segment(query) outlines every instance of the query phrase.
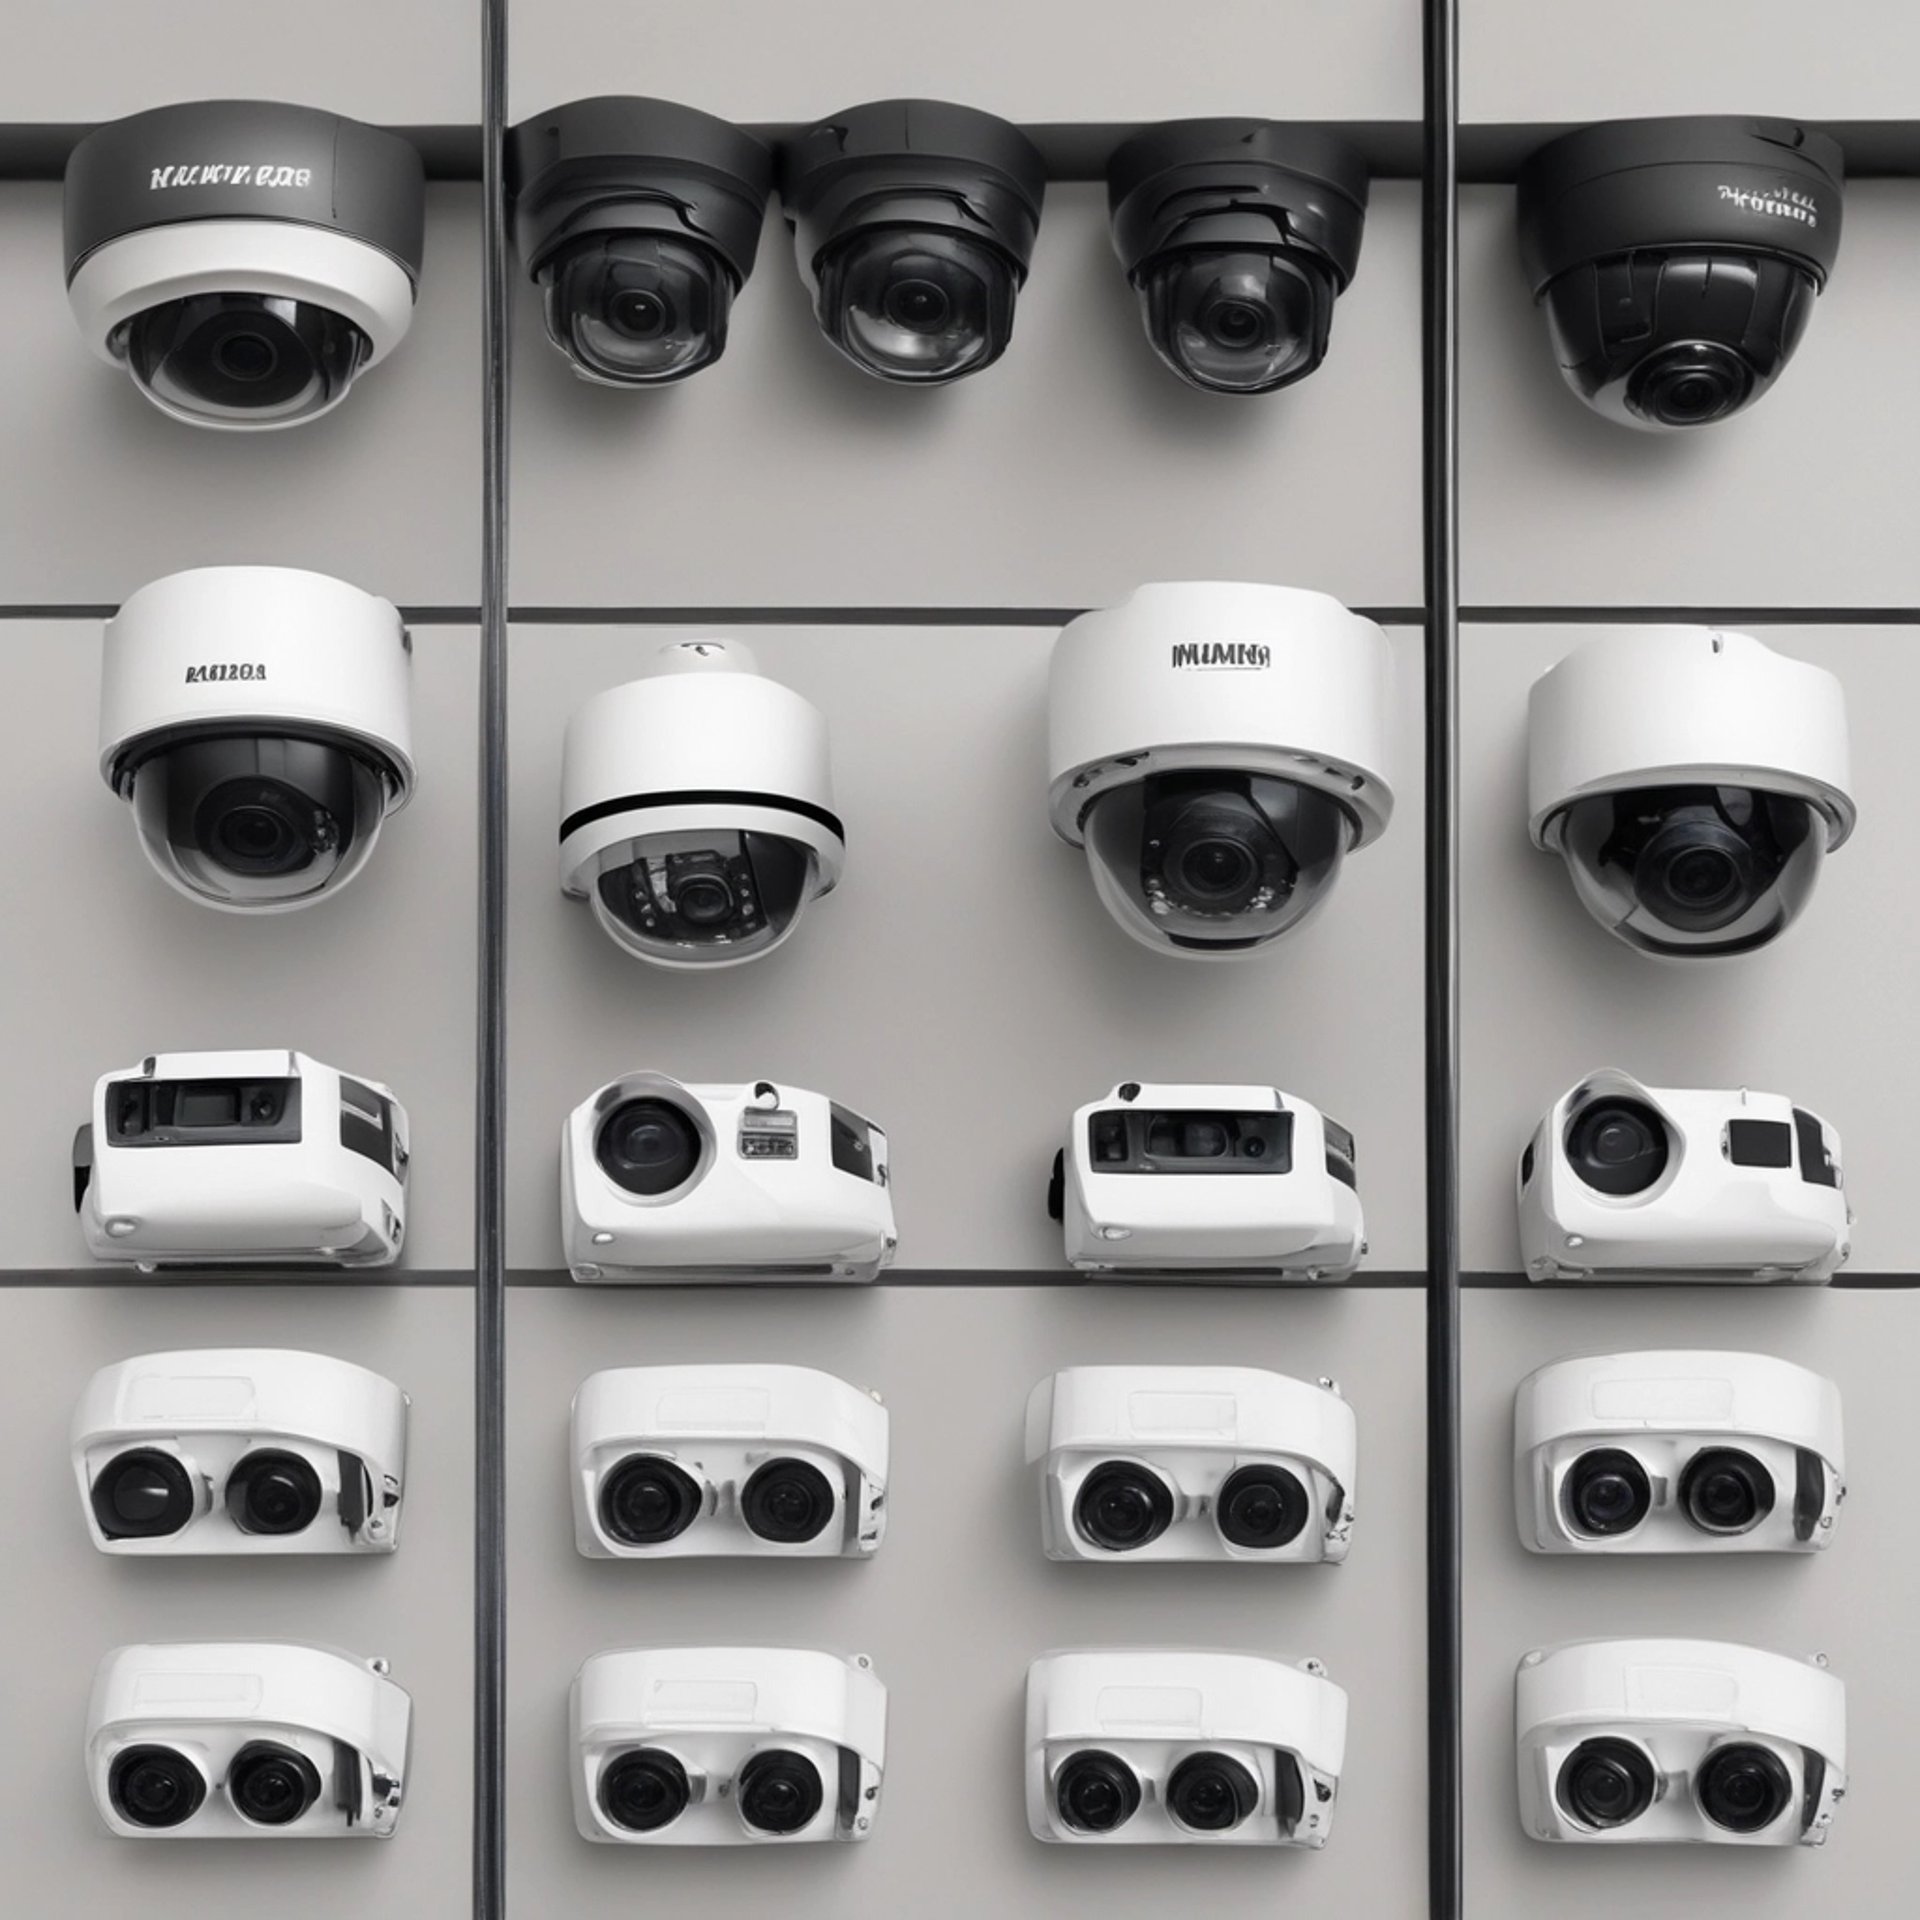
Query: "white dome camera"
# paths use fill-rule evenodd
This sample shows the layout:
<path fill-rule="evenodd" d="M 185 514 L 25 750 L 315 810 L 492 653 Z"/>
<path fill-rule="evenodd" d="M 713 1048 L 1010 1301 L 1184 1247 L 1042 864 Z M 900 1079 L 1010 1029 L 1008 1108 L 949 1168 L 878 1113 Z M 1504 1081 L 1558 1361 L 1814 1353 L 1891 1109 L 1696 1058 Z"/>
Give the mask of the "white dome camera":
<path fill-rule="evenodd" d="M 729 965 L 760 957 L 791 935 L 807 903 L 839 882 L 846 836 L 834 810 L 826 718 L 800 694 L 758 673 L 750 650 L 738 642 L 701 640 L 665 646 L 653 675 L 595 694 L 572 715 L 566 731 L 562 775 L 560 846 L 562 888 L 570 896 L 589 899 L 596 919 L 620 947 L 643 960 L 683 968 Z"/>
<path fill-rule="evenodd" d="M 202 101 L 163 106 L 105 124 L 78 141 L 67 164 L 64 199 L 66 277 L 70 304 L 90 348 L 109 363 L 124 365 L 147 398 L 178 421 L 219 429 L 279 428 L 312 419 L 338 405 L 359 373 L 396 347 L 411 319 L 423 251 L 425 204 L 423 165 L 418 151 L 401 136 L 310 107 L 258 101 Z"/>
<path fill-rule="evenodd" d="M 1846 1491 L 1841 1394 L 1835 1383 L 1794 1363 L 1753 1352 L 1655 1351 L 1567 1359 L 1534 1371 L 1516 1392 L 1514 1431 L 1517 1521 L 1524 1546 L 1541 1553 L 1608 1554 L 1804 1552 L 1828 1548 Z"/>
<path fill-rule="evenodd" d="M 1805 909 L 1825 854 L 1843 844 L 1855 825 L 1843 688 L 1831 672 L 1774 652 L 1749 635 L 1701 627 L 1660 626 L 1614 629 L 1569 655 L 1534 683 L 1529 700 L 1529 806 L 1533 842 L 1564 857 L 1581 903 L 1608 930 L 1642 952 L 1674 958 L 1745 953 L 1768 943 Z"/>
<path fill-rule="evenodd" d="M 1805 1661 L 1743 1645 L 1699 1640 L 1645 1638 L 1576 1642 L 1527 1654 L 1516 1673 L 1516 1722 L 1520 1815 L 1525 1833 L 1543 1841 L 1622 1845 L 1686 1842 L 1755 1847 L 1823 1846 L 1847 1787 L 1846 1688 L 1818 1656 Z"/>
<path fill-rule="evenodd" d="M 1300 923 L 1330 892 L 1348 852 L 1377 838 L 1388 823 L 1393 799 L 1384 776 L 1391 722 L 1391 652 L 1383 630 L 1323 593 L 1232 582 L 1142 585 L 1118 606 L 1081 615 L 1064 627 L 1052 652 L 1049 695 L 1049 808 L 1054 831 L 1071 846 L 1086 848 L 1097 894 L 1129 934 L 1158 951 L 1191 957 L 1234 958 L 1255 951 Z"/>
<path fill-rule="evenodd" d="M 391 603 L 329 576 L 293 568 L 207 567 L 166 576 L 136 591 L 105 625 L 99 763 L 109 787 L 132 804 L 136 827 L 151 864 L 177 890 L 220 909 L 251 912 L 293 909 L 338 891 L 366 864 L 386 815 L 406 804 L 414 784 L 409 721 L 411 640 Z"/>

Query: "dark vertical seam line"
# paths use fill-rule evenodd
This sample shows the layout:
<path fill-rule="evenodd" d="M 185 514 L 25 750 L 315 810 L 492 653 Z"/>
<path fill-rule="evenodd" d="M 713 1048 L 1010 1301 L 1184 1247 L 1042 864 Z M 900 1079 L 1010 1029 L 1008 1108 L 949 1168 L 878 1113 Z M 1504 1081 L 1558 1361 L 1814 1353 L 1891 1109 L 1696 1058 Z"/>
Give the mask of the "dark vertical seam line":
<path fill-rule="evenodd" d="M 1429 1816 L 1429 1912 L 1432 1920 L 1462 1920 L 1462 1576 L 1460 1457 L 1461 1315 L 1457 1128 L 1459 1071 L 1456 767 L 1458 670 L 1457 341 L 1458 24 L 1456 0 L 1424 0 L 1425 140 L 1423 223 L 1423 498 L 1426 625 L 1425 942 L 1427 1293 L 1426 1325 Z"/>

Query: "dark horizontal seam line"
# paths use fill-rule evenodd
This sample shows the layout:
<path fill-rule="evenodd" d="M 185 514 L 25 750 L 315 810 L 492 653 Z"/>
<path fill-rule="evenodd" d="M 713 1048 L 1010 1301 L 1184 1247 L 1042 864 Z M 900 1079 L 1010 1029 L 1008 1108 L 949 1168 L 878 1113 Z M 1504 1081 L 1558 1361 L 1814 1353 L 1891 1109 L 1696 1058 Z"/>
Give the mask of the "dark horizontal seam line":
<path fill-rule="evenodd" d="M 368 1272 L 326 1270 L 302 1273 L 265 1273 L 254 1271 L 141 1274 L 129 1268 L 102 1267 L 78 1269 L 0 1269 L 0 1288 L 130 1288 L 239 1287 L 268 1289 L 318 1287 L 333 1292 L 345 1287 L 373 1290 L 391 1286 L 473 1288 L 473 1271 L 457 1269 L 396 1269 Z"/>
<path fill-rule="evenodd" d="M 686 806 L 755 808 L 788 813 L 817 823 L 843 842 L 847 836 L 840 818 L 825 807 L 796 796 L 738 789 L 664 789 L 618 796 L 598 801 L 569 814 L 561 823 L 558 837 L 563 843 L 577 831 L 601 820 L 639 812 Z"/>
<path fill-rule="evenodd" d="M 1742 1282 L 1708 1281 L 1562 1280 L 1539 1282 L 1518 1271 L 1477 1271 L 1464 1273 L 1461 1280 L 1466 1288 L 1552 1292 L 1579 1292 L 1599 1290 L 1640 1295 L 1672 1291 L 1677 1288 L 1716 1294 L 1743 1291 Z M 1835 1290 L 1882 1291 L 1920 1290 L 1920 1272 L 1863 1272 L 1838 1274 L 1826 1285 Z M 1765 1290 L 1777 1292 L 1815 1291 L 1792 1283 L 1769 1283 Z"/>
<path fill-rule="evenodd" d="M 1063 1272 L 1020 1269 L 892 1269 L 867 1284 L 888 1287 L 937 1287 L 1189 1291 L 1199 1288 L 1221 1294 L 1336 1293 L 1344 1289 L 1423 1289 L 1424 1274 L 1386 1270 L 1359 1272 L 1345 1282 L 1329 1284 L 1210 1282 L 1198 1276 L 1191 1280 L 1136 1283 Z M 573 1289 L 589 1294 L 670 1292 L 685 1296 L 802 1288 L 839 1293 L 858 1292 L 862 1283 L 807 1280 L 776 1280 L 750 1283 L 706 1282 L 575 1283 L 565 1269 L 509 1269 L 508 1286 Z"/>

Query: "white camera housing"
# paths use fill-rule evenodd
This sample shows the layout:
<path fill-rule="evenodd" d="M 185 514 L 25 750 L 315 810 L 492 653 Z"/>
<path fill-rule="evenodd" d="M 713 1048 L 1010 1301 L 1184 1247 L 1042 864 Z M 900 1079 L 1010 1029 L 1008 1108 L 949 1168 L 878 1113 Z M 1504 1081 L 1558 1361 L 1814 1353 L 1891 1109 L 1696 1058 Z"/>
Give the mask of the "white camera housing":
<path fill-rule="evenodd" d="M 1613 1845 L 1682 1842 L 1751 1846 L 1823 1845 L 1846 1786 L 1846 1689 L 1818 1657 L 1809 1662 L 1742 1645 L 1700 1640 L 1644 1638 L 1584 1641 L 1528 1654 L 1520 1665 L 1515 1686 L 1520 1818 L 1527 1834 L 1540 1840 Z"/>
<path fill-rule="evenodd" d="M 663 1366 L 604 1370 L 588 1376 L 574 1396 L 571 1431 L 575 1530 L 579 1552 L 593 1558 L 656 1558 L 701 1556 L 866 1557 L 878 1549 L 885 1529 L 890 1419 L 877 1398 L 822 1370 L 784 1364 Z"/>
<path fill-rule="evenodd" d="M 886 1135 L 875 1125 L 823 1095 L 765 1081 L 748 1084 L 683 1084 L 661 1074 L 641 1070 L 609 1083 L 574 1110 L 563 1127 L 561 1181 L 564 1253 L 573 1278 L 581 1282 L 823 1280 L 869 1282 L 890 1263 L 897 1245 Z"/>
<path fill-rule="evenodd" d="M 219 1349 L 146 1354 L 101 1368 L 91 1379 L 72 1416 L 70 1444 L 85 1519 L 95 1546 L 103 1552 L 136 1555 L 387 1553 L 397 1548 L 405 1481 L 408 1398 L 392 1381 L 352 1363 L 308 1352 L 264 1349 Z"/>
<path fill-rule="evenodd" d="M 1832 672 L 1772 651 L 1749 635 L 1700 626 L 1614 628 L 1569 655 L 1534 683 L 1528 705 L 1530 831 L 1536 846 L 1563 854 L 1582 905 L 1611 932 L 1641 951 L 1670 958 L 1749 952 L 1774 938 L 1806 906 L 1825 854 L 1844 843 L 1855 823 L 1844 690 Z"/>
<path fill-rule="evenodd" d="M 789 1648 L 684 1648 L 612 1650 L 591 1656 L 580 1668 L 571 1691 L 572 1788 L 577 1828 L 586 1840 L 616 1844 L 710 1846 L 866 1840 L 879 1815 L 886 1742 L 887 1692 L 865 1657 Z"/>
<path fill-rule="evenodd" d="M 1514 1432 L 1516 1515 L 1523 1545 L 1539 1553 L 1631 1554 L 1820 1551 L 1830 1546 L 1846 1488 L 1841 1394 L 1837 1384 L 1792 1362 L 1751 1352 L 1651 1351 L 1566 1359 L 1529 1374 L 1516 1393 Z"/>
<path fill-rule="evenodd" d="M 1358 1437 L 1354 1413 L 1330 1379 L 1315 1384 L 1243 1366 L 1074 1366 L 1038 1383 L 1026 1409 L 1026 1454 L 1040 1470 L 1043 1547 L 1049 1559 L 1140 1562 L 1233 1561 L 1266 1565 L 1345 1560 L 1353 1526 Z"/>
<path fill-rule="evenodd" d="M 1736 1090 L 1650 1089 L 1623 1071 L 1608 1068 L 1589 1075 L 1556 1102 L 1523 1151 L 1517 1172 L 1519 1230 L 1524 1267 L 1532 1280 L 1648 1280 L 1824 1283 L 1848 1259 L 1853 1216 L 1844 1191 L 1840 1139 L 1831 1126 L 1782 1095 Z"/>
<path fill-rule="evenodd" d="M 411 1700 L 387 1675 L 386 1663 L 307 1643 L 220 1643 L 131 1644 L 106 1654 L 95 1674 L 88 1716 L 85 1762 L 95 1805 L 111 1833 L 139 1839 L 333 1839 L 390 1837 L 400 1814 L 409 1756 Z"/>
<path fill-rule="evenodd" d="M 1026 1693 L 1026 1800 L 1030 1830 L 1041 1841 L 1094 1845 L 1188 1844 L 1322 1848 L 1328 1839 L 1345 1755 L 1348 1697 L 1313 1659 L 1294 1665 L 1252 1654 L 1174 1649 L 1080 1649 L 1043 1654 L 1029 1669 Z"/>
<path fill-rule="evenodd" d="M 404 1241 L 409 1132 L 406 1113 L 385 1085 L 347 1075 L 297 1051 L 264 1049 L 150 1055 L 137 1067 L 105 1074 L 94 1084 L 91 1124 L 81 1129 L 74 1148 L 76 1203 L 88 1251 L 97 1259 L 133 1265 L 142 1272 L 203 1267 L 375 1267 L 396 1261 Z"/>
<path fill-rule="evenodd" d="M 415 785 L 410 732 L 411 641 L 400 615 L 390 602 L 324 574 L 282 567 L 222 566 L 170 574 L 137 590 L 104 626 L 99 767 L 109 787 L 130 804 L 148 861 L 176 890 L 217 909 L 252 912 L 294 909 L 340 890 L 367 863 L 386 816 L 404 806 Z"/>
<path fill-rule="evenodd" d="M 1122 1083 L 1107 1096 L 1075 1111 L 1067 1148 L 1057 1161 L 1050 1209 L 1062 1223 L 1066 1259 L 1078 1270 L 1101 1274 L 1338 1282 L 1352 1273 L 1366 1252 L 1364 1217 L 1357 1189 L 1353 1135 L 1310 1104 L 1270 1086 Z"/>
<path fill-rule="evenodd" d="M 725 966 L 761 957 L 789 938 L 811 900 L 836 886 L 844 866 L 846 833 L 834 808 L 826 719 L 804 696 L 758 672 L 751 650 L 738 641 L 696 640 L 663 647 L 650 676 L 595 694 L 572 714 L 564 738 L 559 862 L 564 893 L 588 900 L 598 923 L 625 952 L 657 964 L 682 968 Z"/>
<path fill-rule="evenodd" d="M 1193 958 L 1237 958 L 1258 950 L 1303 921 L 1331 891 L 1347 853 L 1379 837 L 1393 806 L 1384 772 L 1392 723 L 1392 653 L 1382 629 L 1324 594 L 1270 585 L 1206 582 L 1145 584 L 1118 605 L 1070 620 L 1052 650 L 1049 693 L 1049 813 L 1055 832 L 1071 846 L 1087 848 L 1096 893 L 1129 935 L 1157 951 Z"/>

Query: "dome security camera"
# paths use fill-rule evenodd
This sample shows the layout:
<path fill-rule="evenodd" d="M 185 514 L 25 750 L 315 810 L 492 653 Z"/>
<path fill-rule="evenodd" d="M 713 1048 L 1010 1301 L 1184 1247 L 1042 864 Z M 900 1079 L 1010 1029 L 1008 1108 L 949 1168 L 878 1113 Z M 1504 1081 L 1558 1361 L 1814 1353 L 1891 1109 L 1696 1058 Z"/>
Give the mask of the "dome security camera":
<path fill-rule="evenodd" d="M 826 720 L 805 697 L 757 672 L 751 651 L 737 641 L 676 642 L 662 649 L 653 675 L 596 694 L 575 711 L 567 727 L 563 756 L 560 843 L 562 890 L 589 899 L 600 926 L 628 953 L 656 964 L 683 968 L 731 965 L 762 956 L 790 936 L 808 902 L 837 885 L 844 863 L 846 834 L 833 806 Z"/>
<path fill-rule="evenodd" d="M 74 147 L 65 174 L 64 233 L 68 298 L 87 342 L 103 359 L 126 366 L 139 388 L 168 415 L 193 425 L 230 429 L 285 428 L 337 406 L 359 373 L 390 353 L 408 329 L 422 260 L 425 208 L 423 163 L 417 149 L 398 135 L 313 108 L 272 102 L 206 101 L 159 107 L 100 126 Z"/>
<path fill-rule="evenodd" d="M 1568 385 L 1598 412 L 1624 425 L 1656 431 L 1711 425 L 1749 406 L 1776 381 L 1802 337 L 1837 257 L 1843 204 L 1844 154 L 1836 140 L 1789 120 L 1734 115 L 1607 121 L 1558 137 L 1529 158 L 1518 180 L 1519 248 L 1536 303 L 1545 309 L 1556 356 Z"/>
<path fill-rule="evenodd" d="M 216 908 L 254 912 L 299 908 L 342 888 L 367 861 L 386 815 L 404 805 L 413 788 L 409 711 L 411 641 L 397 610 L 385 600 L 323 574 L 277 567 L 210 567 L 165 576 L 135 592 L 105 627 L 100 732 L 101 773 L 115 793 L 130 802 L 149 861 L 175 889 Z"/>
<path fill-rule="evenodd" d="M 1391 716 L 1391 652 L 1383 631 L 1325 594 L 1240 582 L 1143 585 L 1116 607 L 1081 615 L 1064 627 L 1052 653 L 1049 699 L 1050 816 L 1056 833 L 1070 845 L 1086 847 L 1098 895 L 1129 935 L 1158 951 L 1203 958 L 1235 958 L 1258 950 L 1303 921 L 1330 892 L 1346 854 L 1378 837 L 1389 821 L 1393 798 L 1383 774 Z"/>
<path fill-rule="evenodd" d="M 584 380 L 624 387 L 659 385 L 684 378 L 722 356 L 733 300 L 752 271 L 771 182 L 773 158 L 767 147 L 722 119 L 666 100 L 613 96 L 578 100 L 525 121 L 508 135 L 507 168 L 520 254 L 543 294 L 547 334 Z"/>
<path fill-rule="evenodd" d="M 1641 951 L 1668 958 L 1745 953 L 1770 942 L 1800 914 L 1811 895 L 1824 855 L 1842 845 L 1854 827 L 1844 691 L 1832 672 L 1777 653 L 1749 635 L 1697 627 L 1617 628 L 1579 648 L 1535 682 L 1528 703 L 1530 831 L 1535 845 L 1563 855 L 1583 906 L 1609 931 Z"/>

